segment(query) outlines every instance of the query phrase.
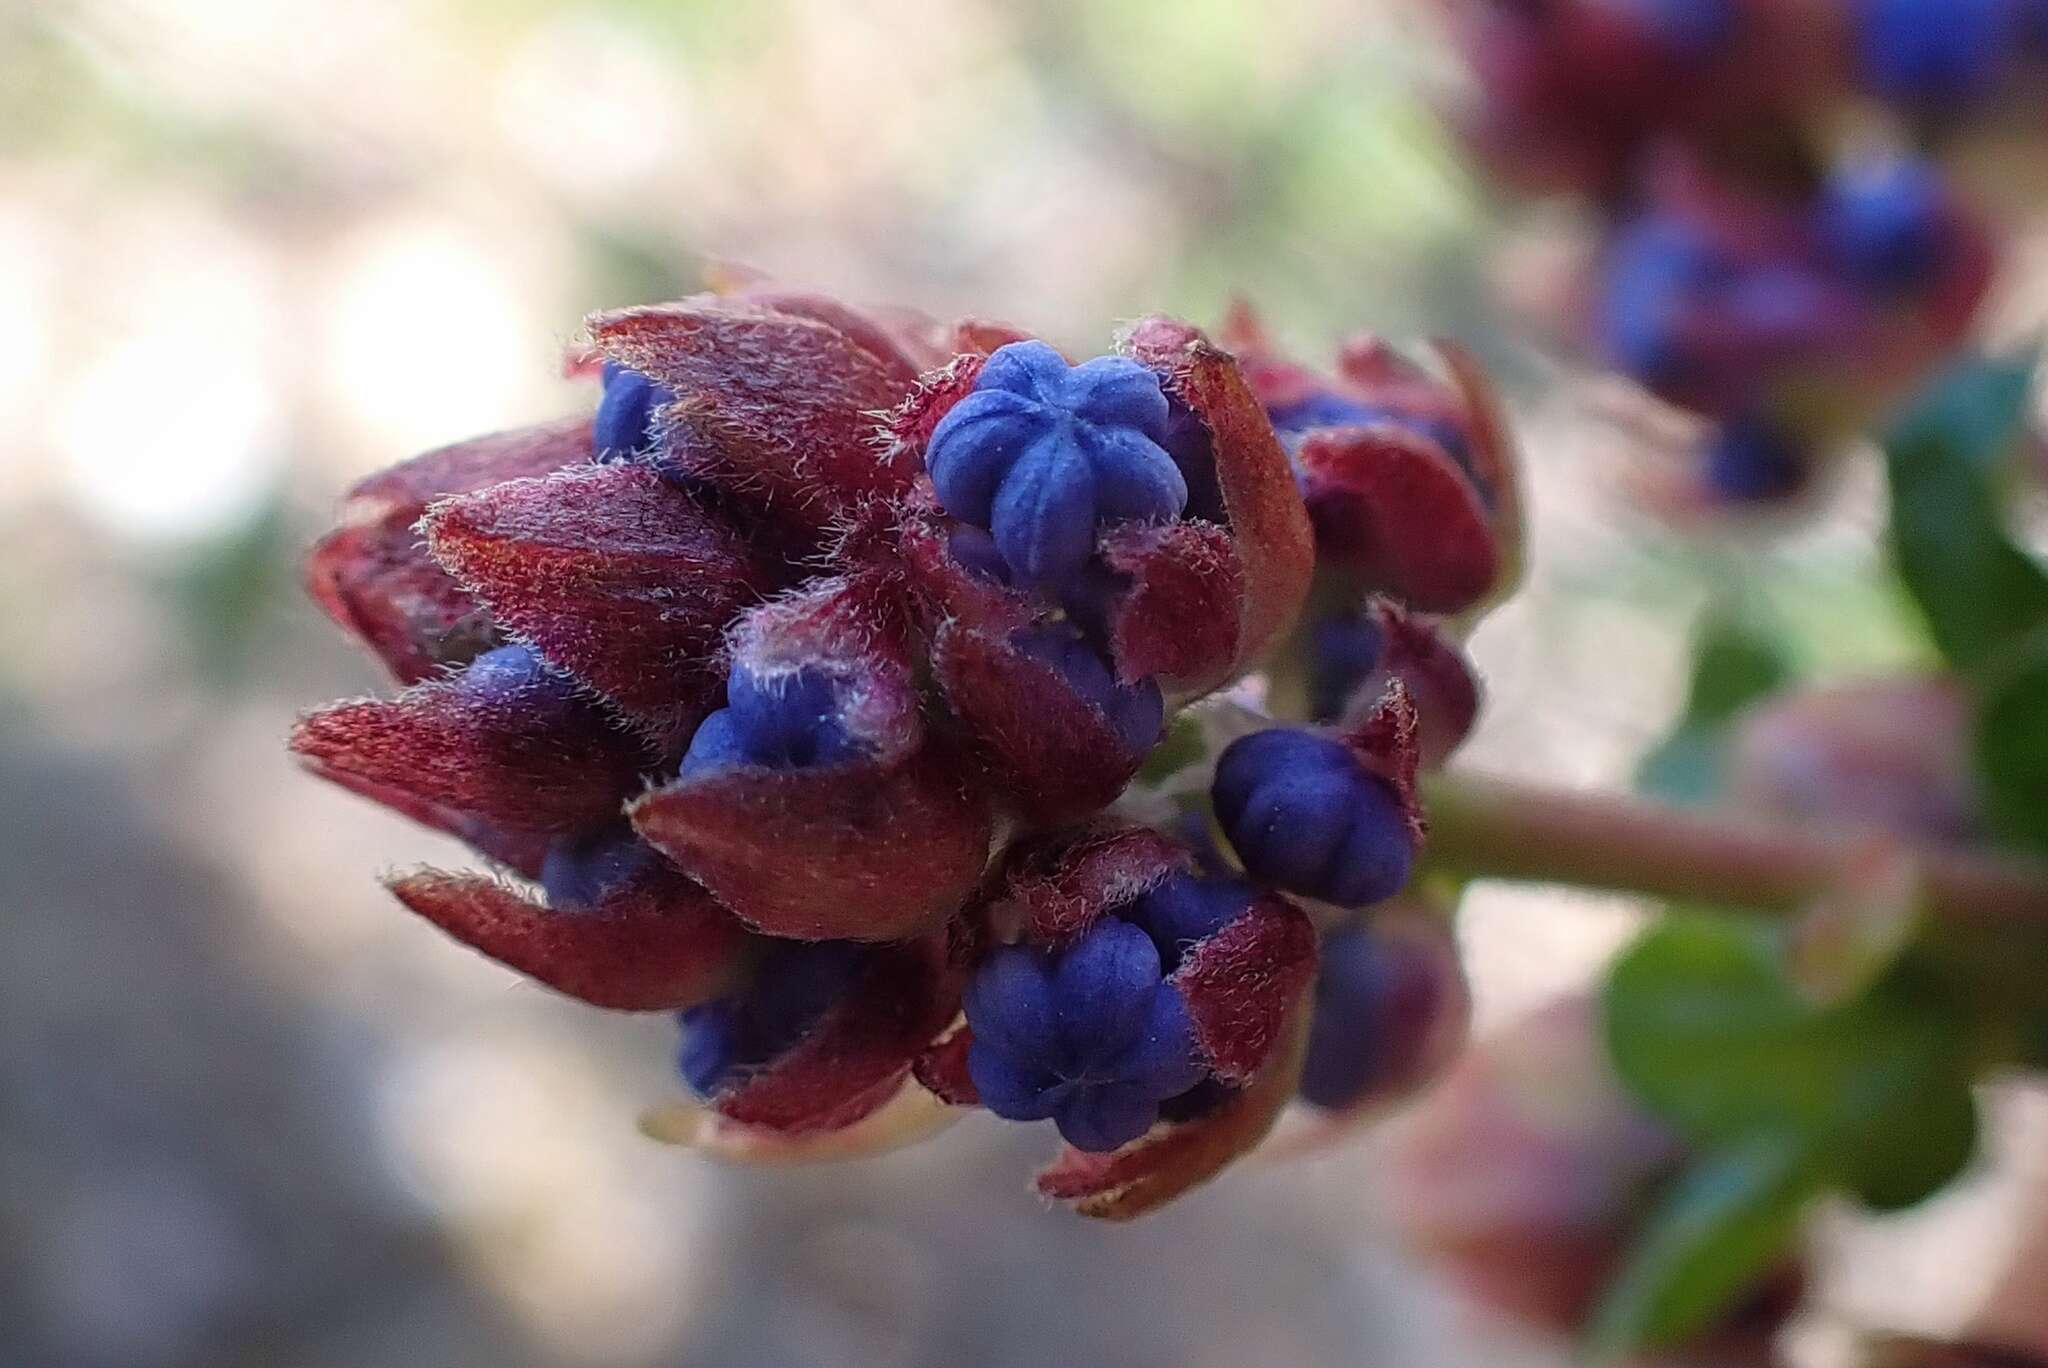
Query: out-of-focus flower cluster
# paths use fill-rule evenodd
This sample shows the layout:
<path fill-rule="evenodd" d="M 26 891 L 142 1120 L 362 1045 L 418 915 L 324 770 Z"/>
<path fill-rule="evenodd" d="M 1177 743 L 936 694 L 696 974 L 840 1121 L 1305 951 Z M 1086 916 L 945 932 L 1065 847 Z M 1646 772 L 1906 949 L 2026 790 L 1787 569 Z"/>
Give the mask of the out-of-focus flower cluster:
<path fill-rule="evenodd" d="M 314 596 L 407 686 L 395 698 L 341 702 L 303 718 L 292 747 L 316 773 L 469 843 L 493 873 L 403 873 L 389 882 L 402 903 L 463 942 L 557 990 L 604 1008 L 679 1013 L 682 1078 L 701 1099 L 690 1135 L 731 1154 L 853 1153 L 904 1140 L 968 1106 L 1056 1126 L 1067 1146 L 1039 1179 L 1040 1190 L 1098 1216 L 1134 1216 L 1200 1181 L 1261 1138 L 1297 1093 L 1328 1116 L 1354 1116 L 1427 1078 L 1463 1032 L 1465 992 L 1444 916 L 1407 887 L 1425 831 L 1414 779 L 1461 740 L 1479 705 L 1460 632 L 1510 577 L 1517 521 L 1507 436 L 1483 376 L 1453 347 L 1432 372 L 1365 340 L 1327 377 L 1281 358 L 1242 311 L 1218 345 L 1192 326 L 1155 315 L 1128 327 L 1113 353 L 1081 362 L 1004 325 L 932 321 L 748 281 L 720 293 L 598 316 L 573 367 L 603 387 L 594 414 L 433 451 L 360 483 L 308 566 Z"/>
<path fill-rule="evenodd" d="M 1628 1093 L 1606 1057 L 1596 1002 L 1569 996 L 1467 1049 L 1439 1086 L 1403 1120 L 1388 1156 L 1394 1220 L 1407 1238 L 1436 1261 L 1478 1304 L 1525 1324 L 1577 1338 L 1627 1256 L 1631 1245 L 1691 1156 L 1688 1144 Z M 1771 1339 L 1798 1304 L 1808 1282 L 1801 1258 L 1792 1256 L 1754 1283 L 1710 1332 L 1662 1357 L 1629 1360 L 1649 1365 L 1775 1363 Z"/>
<path fill-rule="evenodd" d="M 1986 821 L 1969 754 L 1969 700 L 1959 682 L 1947 676 L 1898 676 L 1778 695 L 1749 709 L 1733 727 L 1728 781 L 1730 801 L 1745 811 L 1790 824 L 1844 825 L 1923 842 L 1962 845 L 1985 839 Z"/>
<path fill-rule="evenodd" d="M 1697 456 L 1689 472 L 1652 483 L 1650 497 L 1672 509 L 1772 503 L 1803 490 L 1831 452 L 1884 417 L 1962 343 L 1991 284 L 1996 258 L 1988 219 L 1941 158 L 1959 128 L 2014 115 L 2037 121 L 2048 104 L 2048 7 L 2030 0 L 1449 0 L 1461 42 L 1477 81 L 1463 122 L 1472 144 L 1501 183 L 1522 191 L 1578 195 L 1600 218 L 1603 237 L 1573 325 L 1588 351 L 1656 396 L 1702 419 Z"/>

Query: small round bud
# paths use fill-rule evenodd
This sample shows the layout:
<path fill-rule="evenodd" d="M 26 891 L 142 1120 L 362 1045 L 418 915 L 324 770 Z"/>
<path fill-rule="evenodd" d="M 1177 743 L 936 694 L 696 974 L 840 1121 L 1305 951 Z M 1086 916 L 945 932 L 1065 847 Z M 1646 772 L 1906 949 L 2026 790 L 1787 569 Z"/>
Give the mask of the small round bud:
<path fill-rule="evenodd" d="M 1148 678 L 1129 685 L 1119 683 L 1109 665 L 1078 631 L 1068 625 L 1028 628 L 1012 638 L 1019 651 L 1056 671 L 1083 699 L 1103 711 L 1130 751 L 1145 752 L 1157 743 L 1164 723 L 1164 701 L 1156 682 Z"/>
<path fill-rule="evenodd" d="M 539 877 L 551 909 L 559 911 L 584 911 L 598 906 L 609 892 L 658 859 L 656 852 L 628 829 L 613 827 L 551 842 L 543 858 Z"/>
<path fill-rule="evenodd" d="M 604 388 L 593 424 L 593 445 L 600 459 L 617 460 L 652 445 L 654 413 L 657 408 L 674 400 L 674 393 L 640 373 L 613 362 L 607 362 L 603 368 Z"/>
<path fill-rule="evenodd" d="M 1804 486 L 1811 469 L 1811 457 L 1793 435 L 1776 424 L 1762 418 L 1739 418 L 1726 423 L 1712 436 L 1705 450 L 1702 477 L 1713 494 L 1733 503 L 1761 503 L 1789 496 Z"/>
<path fill-rule="evenodd" d="M 728 706 L 709 715 L 693 736 L 680 768 L 685 777 L 743 765 L 780 769 L 808 768 L 859 758 L 867 749 L 847 732 L 842 717 L 844 682 L 823 670 L 804 668 L 765 677 L 736 665 L 727 683 Z"/>
<path fill-rule="evenodd" d="M 1371 1100 L 1401 1096 L 1429 1078 L 1462 1038 L 1470 1004 L 1447 927 L 1432 919 L 1429 935 L 1382 935 L 1376 926 L 1347 926 L 1332 930 L 1322 938 L 1310 1040 L 1298 1091 L 1306 1101 L 1331 1110 L 1343 1110 Z"/>
<path fill-rule="evenodd" d="M 685 1081 L 698 1096 L 709 1097 L 748 1070 L 767 1063 L 797 1045 L 844 994 L 860 965 L 863 948 L 846 942 L 775 941 L 767 947 L 742 991 L 686 1010 L 678 1015 L 684 1034 L 677 1062 Z"/>
<path fill-rule="evenodd" d="M 1219 758 L 1211 792 L 1218 820 L 1248 872 L 1262 883 L 1342 906 L 1360 907 L 1392 897 L 1406 883 L 1413 860 L 1413 836 L 1400 798 L 1386 781 L 1368 771 L 1358 757 L 1339 741 L 1301 729 L 1271 729 L 1238 739 Z"/>
<path fill-rule="evenodd" d="M 1945 198 L 1939 176 L 1928 163 L 1900 158 L 1839 175 L 1829 183 L 1818 210 L 1818 228 L 1826 248 L 1846 273 L 1871 290 L 1890 297 L 1923 286 L 1937 271 L 1943 246 Z"/>
<path fill-rule="evenodd" d="M 1689 304 L 1700 292 L 1725 282 L 1733 268 L 1696 229 L 1674 218 L 1652 215 L 1623 228 L 1612 244 L 1606 261 L 1598 324 L 1601 343 L 1612 364 L 1651 390 L 1683 384 L 1695 363 L 1685 329 Z"/>

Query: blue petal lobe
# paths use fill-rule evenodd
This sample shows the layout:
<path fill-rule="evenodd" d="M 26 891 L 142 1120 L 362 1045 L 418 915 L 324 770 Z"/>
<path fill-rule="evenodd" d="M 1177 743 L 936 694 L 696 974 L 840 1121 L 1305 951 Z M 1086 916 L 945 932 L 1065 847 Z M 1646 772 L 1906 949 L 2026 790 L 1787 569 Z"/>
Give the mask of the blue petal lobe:
<path fill-rule="evenodd" d="M 1151 438 L 1127 428 L 1082 428 L 1079 432 L 1094 474 L 1096 507 L 1101 516 L 1165 520 L 1177 517 L 1187 505 L 1188 491 L 1184 478 L 1170 456 Z"/>
<path fill-rule="evenodd" d="M 1347 809 L 1349 829 L 1328 874 L 1326 900 L 1345 906 L 1364 906 L 1381 901 L 1398 892 L 1406 884 L 1413 858 L 1411 836 L 1398 800 L 1388 786 L 1372 778 L 1353 787 Z"/>
<path fill-rule="evenodd" d="M 927 446 L 927 466 L 942 506 L 951 514 L 976 525 L 987 525 L 995 493 L 1011 466 L 1044 431 L 1043 411 L 1027 398 L 1002 390 L 980 389 L 960 400 L 936 425 Z"/>
<path fill-rule="evenodd" d="M 1027 396 L 1043 401 L 1056 403 L 1064 401 L 1069 367 L 1060 352 L 1042 340 L 1031 339 L 1003 345 L 990 355 L 976 381 L 978 390 L 999 390 Z"/>
<path fill-rule="evenodd" d="M 1023 947 L 1003 947 L 991 954 L 969 983 L 963 1004 L 967 1020 L 977 1039 L 1016 1058 L 1046 1061 L 1048 1068 L 1057 1065 L 1059 1033 L 1051 968 L 1042 954 Z"/>
<path fill-rule="evenodd" d="M 1018 580 L 1029 584 L 1061 580 L 1079 571 L 1092 553 L 1095 541 L 1095 481 L 1089 464 L 1069 432 L 1054 427 L 1012 465 L 994 500 L 990 524 L 998 546 Z"/>
<path fill-rule="evenodd" d="M 1161 982 L 1160 957 L 1149 936 L 1142 929 L 1112 917 L 1098 923 L 1061 957 L 1054 979 L 1054 995 L 1058 1006 L 1061 1033 L 1072 1054 L 1091 1069 L 1111 1062 L 1131 1044 L 1146 1023 L 1153 989 Z"/>
<path fill-rule="evenodd" d="M 1147 677 L 1129 686 L 1115 685 L 1112 705 L 1108 711 L 1112 723 L 1127 748 L 1135 752 L 1147 752 L 1158 742 L 1164 726 L 1164 703 L 1162 694 L 1154 679 Z"/>
<path fill-rule="evenodd" d="M 654 409 L 675 399 L 673 392 L 635 371 L 607 362 L 605 369 L 605 386 L 593 422 L 593 445 L 602 458 L 617 458 L 643 449 L 651 444 Z"/>
<path fill-rule="evenodd" d="M 1074 413 L 1087 423 L 1134 428 L 1158 442 L 1165 436 L 1169 406 L 1155 373 L 1142 365 L 1124 357 L 1096 357 L 1072 369 L 1066 381 Z"/>
<path fill-rule="evenodd" d="M 1161 983 L 1148 995 L 1144 1020 L 1137 1036 L 1112 1065 L 1115 1076 L 1147 1091 L 1154 1099 L 1163 1100 L 1190 1089 L 1206 1075 L 1184 996 L 1174 985 Z"/>
<path fill-rule="evenodd" d="M 1076 1090 L 1058 1107 L 1055 1120 L 1062 1137 L 1079 1150 L 1091 1152 L 1110 1152 L 1140 1137 L 1156 1123 L 1159 1113 L 1158 1101 L 1137 1085 L 1114 1084 Z"/>
<path fill-rule="evenodd" d="M 1050 1072 L 1024 1062 L 999 1049 L 978 1035 L 970 1042 L 967 1059 L 968 1072 L 984 1106 L 997 1115 L 1014 1121 L 1036 1121 L 1050 1118 L 1072 1093 L 1074 1086 Z"/>
<path fill-rule="evenodd" d="M 611 889 L 658 859 L 651 847 L 628 831 L 607 828 L 596 834 L 555 840 L 545 852 L 539 878 L 551 909 L 571 911 L 594 907 Z"/>
<path fill-rule="evenodd" d="M 677 1014 L 683 1033 L 678 1059 L 679 1069 L 687 1085 L 700 1097 L 709 1097 L 737 1068 L 735 1033 L 735 1008 L 729 1001 L 719 1000 L 688 1009 Z"/>
<path fill-rule="evenodd" d="M 678 772 L 685 776 L 695 776 L 732 768 L 748 762 L 744 740 L 732 711 L 728 708 L 714 711 L 698 726 L 682 759 Z"/>

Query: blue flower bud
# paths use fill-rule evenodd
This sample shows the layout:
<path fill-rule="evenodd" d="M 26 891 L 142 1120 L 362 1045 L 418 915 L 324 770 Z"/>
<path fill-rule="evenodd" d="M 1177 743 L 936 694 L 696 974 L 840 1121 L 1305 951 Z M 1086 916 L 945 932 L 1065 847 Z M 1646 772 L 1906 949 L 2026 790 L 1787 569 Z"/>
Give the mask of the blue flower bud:
<path fill-rule="evenodd" d="M 516 705 L 519 719 L 526 729 L 539 730 L 560 721 L 580 704 L 575 681 L 548 666 L 529 646 L 508 644 L 477 655 L 457 678 L 460 691 L 477 702 L 495 706 Z"/>
<path fill-rule="evenodd" d="M 1403 413 L 1377 405 L 1362 403 L 1322 390 L 1292 404 L 1270 407 L 1269 418 L 1276 430 L 1284 435 L 1298 435 L 1318 428 L 1388 424 L 1406 428 L 1436 443 L 1469 473 L 1471 466 L 1470 446 L 1465 434 L 1457 424 L 1442 416 Z"/>
<path fill-rule="evenodd" d="M 1140 1137 L 1159 1119 L 1161 1103 L 1190 1091 L 1205 1077 L 1184 998 L 1164 980 L 1159 955 L 1146 931 L 1113 917 L 1103 919 L 1062 950 L 1003 947 L 989 957 L 969 985 L 963 1006 L 974 1037 L 968 1053 L 968 1069 L 984 1105 L 1001 1117 L 1023 1121 L 1053 1119 L 1063 1137 L 1078 1149 L 1105 1153 Z"/>
<path fill-rule="evenodd" d="M 1298 1091 L 1308 1102 L 1338 1110 L 1359 1100 L 1414 1060 L 1423 1038 L 1435 1028 L 1445 986 L 1417 957 L 1392 954 L 1366 928 L 1353 926 L 1330 931 L 1322 941 L 1309 1044 Z"/>
<path fill-rule="evenodd" d="M 1766 502 L 1793 494 L 1805 483 L 1809 468 L 1807 453 L 1794 435 L 1769 420 L 1752 417 L 1731 420 L 1720 428 L 1706 448 L 1704 478 L 1709 488 L 1724 499 L 1740 503 Z"/>
<path fill-rule="evenodd" d="M 1728 280 L 1732 269 L 1695 228 L 1676 220 L 1652 215 L 1627 226 L 1616 236 L 1607 257 L 1597 326 L 1607 358 L 1620 370 L 1650 388 L 1685 382 L 1694 361 L 1686 351 L 1683 333 L 1686 310 L 1705 292 Z"/>
<path fill-rule="evenodd" d="M 1846 273 L 1871 290 L 1887 296 L 1908 292 L 1926 283 L 1938 267 L 1943 243 L 1943 189 L 1938 175 L 1928 163 L 1915 160 L 1897 160 L 1837 177 L 1829 183 L 1819 208 L 1819 227 L 1824 243 Z"/>
<path fill-rule="evenodd" d="M 1013 636 L 1014 645 L 1024 654 L 1052 668 L 1063 677 L 1081 698 L 1102 710 L 1128 748 L 1135 752 L 1148 752 L 1159 739 L 1164 719 L 1163 697 L 1156 683 L 1148 677 L 1128 686 L 1117 681 L 1110 666 L 1074 627 L 1057 624 L 1026 629 Z"/>
<path fill-rule="evenodd" d="M 955 517 L 992 531 L 997 546 L 1017 579 L 1031 584 L 1062 580 L 1077 572 L 1092 554 L 1099 523 L 1116 518 L 1167 519 L 1178 517 L 1187 504 L 1187 483 L 1161 444 L 1167 435 L 1168 403 L 1153 373 L 1131 360 L 1102 356 L 1071 369 L 1052 347 L 1036 341 L 1007 344 L 990 355 L 972 391 L 939 421 L 928 445 L 927 464 L 941 503 Z"/>
<path fill-rule="evenodd" d="M 1116 909 L 1116 916 L 1145 930 L 1151 936 L 1163 967 L 1168 975 L 1178 968 L 1186 949 L 1227 926 L 1248 909 L 1257 891 L 1251 886 L 1236 879 L 1201 879 L 1177 872 L 1143 895 Z"/>
<path fill-rule="evenodd" d="M 1283 434 L 1295 434 L 1319 428 L 1359 425 L 1381 421 L 1385 416 L 1384 411 L 1358 402 L 1332 392 L 1317 390 L 1292 403 L 1269 405 L 1268 416 L 1275 430 Z"/>
<path fill-rule="evenodd" d="M 737 665 L 726 683 L 728 706 L 709 715 L 698 727 L 679 769 L 686 777 L 744 765 L 791 769 L 832 764 L 864 756 L 868 750 L 846 731 L 842 718 L 844 681 L 822 670 L 808 667 L 762 678 Z"/>
<path fill-rule="evenodd" d="M 2004 76 L 2013 47 L 2021 37 L 2021 15 L 2011 0 L 1862 0 L 1854 18 L 1857 59 L 1864 81 L 1882 97 L 1903 103 L 1932 107 L 1978 100 L 1989 94 Z"/>
<path fill-rule="evenodd" d="M 1217 818 L 1250 876 L 1264 883 L 1341 906 L 1360 907 L 1391 897 L 1406 883 L 1413 858 L 1412 837 L 1400 799 L 1388 783 L 1367 771 L 1359 759 L 1340 742 L 1307 731 L 1283 728 L 1259 732 L 1233 742 L 1219 758 L 1210 794 Z"/>
<path fill-rule="evenodd" d="M 684 1034 L 677 1062 L 685 1081 L 697 1095 L 707 1097 L 746 1070 L 765 1064 L 796 1045 L 847 990 L 861 962 L 862 948 L 847 942 L 776 941 L 767 947 L 743 991 L 687 1009 L 677 1015 Z"/>
<path fill-rule="evenodd" d="M 1165 432 L 1160 444 L 1175 463 L 1189 492 L 1183 515 L 1224 525 L 1229 522 L 1228 508 L 1222 492 L 1212 436 L 1204 422 L 1186 405 L 1168 395 L 1169 412 Z"/>
<path fill-rule="evenodd" d="M 609 891 L 659 858 L 653 850 L 627 827 L 609 826 L 596 832 L 561 838 L 550 844 L 543 858 L 539 877 L 550 908 L 559 911 L 584 911 L 599 904 Z"/>
<path fill-rule="evenodd" d="M 502 698 L 533 687 L 546 679 L 548 675 L 545 665 L 529 647 L 517 644 L 507 644 L 482 653 L 471 661 L 460 676 L 460 686 L 464 692 L 480 699 Z"/>
<path fill-rule="evenodd" d="M 1312 654 L 1309 673 L 1309 703 L 1313 719 L 1327 723 L 1338 719 L 1352 695 L 1378 665 L 1385 644 L 1378 624 L 1363 618 L 1341 616 L 1319 619 L 1312 631 Z"/>
<path fill-rule="evenodd" d="M 616 460 L 647 448 L 653 443 L 654 409 L 675 400 L 674 392 L 639 373 L 608 360 L 603 367 L 604 389 L 594 420 L 593 445 L 600 460 Z"/>

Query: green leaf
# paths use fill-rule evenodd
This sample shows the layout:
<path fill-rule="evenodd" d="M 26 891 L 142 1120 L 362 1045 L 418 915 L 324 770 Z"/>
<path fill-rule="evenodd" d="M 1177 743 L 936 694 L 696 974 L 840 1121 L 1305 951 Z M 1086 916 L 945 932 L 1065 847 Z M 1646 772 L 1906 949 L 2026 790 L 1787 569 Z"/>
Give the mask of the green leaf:
<path fill-rule="evenodd" d="M 2016 845 L 2048 854 L 2048 632 L 2028 639 L 2001 661 L 1984 682 L 1979 695 L 1973 746 L 1988 817 L 1996 833 Z"/>
<path fill-rule="evenodd" d="M 1858 996 L 1824 1006 L 1804 999 L 1785 976 L 1775 940 L 1760 927 L 1723 918 L 1682 914 L 1668 918 L 1641 938 L 1615 965 L 1605 990 L 1606 1028 L 1616 1068 L 1632 1089 L 1690 1139 L 1706 1147 L 1771 1134 L 1796 1137 L 1808 1148 L 1820 1173 L 1879 1206 L 1907 1204 L 1934 1191 L 1965 1164 L 1975 1139 L 1967 1072 L 1969 1020 L 1938 982 L 1908 959 Z"/>
<path fill-rule="evenodd" d="M 1762 1133 L 1699 1158 L 1674 1181 L 1632 1245 L 1620 1269 L 1594 1310 L 1588 1333 L 1588 1353 L 1598 1362 L 1616 1361 L 1643 1347 L 1679 1345 L 1704 1333 L 1784 1257 L 1795 1236 L 1800 1210 L 1820 1189 L 1806 1150 L 1796 1135 Z"/>
<path fill-rule="evenodd" d="M 1937 383 L 1896 427 L 1887 443 L 1892 502 L 1891 539 L 1898 570 L 1926 619 L 1935 643 L 1952 663 L 1967 672 L 1979 668 L 2015 640 L 2048 623 L 2048 575 L 2008 538 L 2002 519 L 2000 476 L 2026 419 L 2032 362 L 1979 359 L 1961 366 Z"/>
<path fill-rule="evenodd" d="M 1789 676 L 1789 667 L 1775 639 L 1733 618 L 1717 617 L 1707 621 L 1697 640 L 1694 669 L 1685 716 L 1690 723 L 1714 725 L 1729 721 L 1751 703 L 1780 689 Z"/>
<path fill-rule="evenodd" d="M 1682 724 L 1640 760 L 1636 774 L 1636 787 L 1642 792 L 1675 804 L 1702 805 L 1717 799 L 1723 787 L 1724 736 L 1721 728 L 1699 728 Z"/>
<path fill-rule="evenodd" d="M 1719 795 L 1726 724 L 1749 704 L 1778 690 L 1790 675 L 1789 666 L 1773 639 L 1731 617 L 1716 614 L 1703 624 L 1696 640 L 1693 672 L 1686 705 L 1672 733 L 1640 762 L 1637 775 L 1638 788 L 1673 801 L 1700 804 Z"/>
<path fill-rule="evenodd" d="M 1841 1180 L 1865 1205 L 1882 1212 L 1909 1209 L 1938 1192 L 1968 1166 L 1976 1152 L 1979 1135 L 1978 1116 L 1973 1096 L 1965 1086 L 1934 1087 L 1923 1100 L 1902 1115 L 1894 1113 L 1894 1123 L 1872 1129 L 1858 1144 L 1843 1151 L 1839 1157 L 1847 1165 Z"/>
<path fill-rule="evenodd" d="M 1189 766 L 1207 759 L 1210 750 L 1199 719 L 1187 713 L 1181 713 L 1175 717 L 1161 740 L 1148 755 L 1137 776 L 1140 785 L 1157 786 Z"/>

